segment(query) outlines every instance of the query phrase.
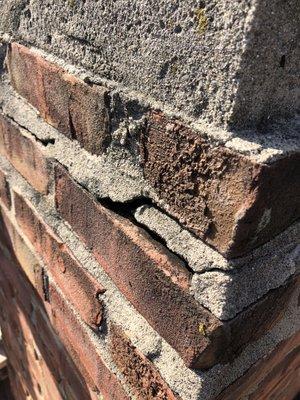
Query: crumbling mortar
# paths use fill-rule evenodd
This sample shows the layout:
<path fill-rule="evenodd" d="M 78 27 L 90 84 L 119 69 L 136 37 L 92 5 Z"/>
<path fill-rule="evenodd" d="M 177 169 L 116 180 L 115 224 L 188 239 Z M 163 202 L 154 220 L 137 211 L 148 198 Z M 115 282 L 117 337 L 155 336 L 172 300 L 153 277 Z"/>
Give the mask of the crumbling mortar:
<path fill-rule="evenodd" d="M 19 40 L 20 43 L 30 47 L 35 52 L 48 60 L 55 63 L 63 68 L 68 72 L 77 76 L 84 81 L 88 80 L 91 83 L 101 85 L 108 88 L 113 93 L 117 93 L 122 100 L 124 107 L 132 101 L 137 102 L 142 109 L 147 110 L 162 110 L 165 115 L 172 119 L 179 119 L 188 127 L 198 132 L 200 136 L 205 137 L 210 141 L 212 146 L 218 146 L 223 145 L 249 157 L 258 162 L 272 163 L 286 155 L 286 151 L 282 151 L 286 145 L 289 153 L 296 151 L 295 147 L 297 143 L 297 128 L 300 119 L 296 117 L 287 124 L 286 121 L 279 121 L 275 124 L 269 127 L 262 136 L 259 132 L 251 130 L 237 131 L 230 131 L 210 125 L 200 120 L 196 121 L 192 118 L 181 112 L 172 110 L 164 104 L 150 97 L 124 87 L 123 85 L 98 76 L 82 67 L 78 68 L 53 55 L 35 47 L 34 44 L 23 40 Z M 14 37 L 0 33 L 0 40 L 9 43 L 14 41 Z M 280 134 L 285 131 L 285 136 Z M 284 143 L 280 143 L 283 139 Z"/>
<path fill-rule="evenodd" d="M 189 370 L 178 355 L 153 329 L 142 316 L 137 314 L 134 309 L 117 289 L 103 270 L 99 276 L 100 266 L 86 250 L 73 233 L 63 222 L 54 218 L 53 213 L 49 211 L 48 206 L 44 207 L 43 202 L 36 203 L 35 195 L 32 193 L 32 189 L 16 171 L 12 171 L 8 164 L 0 157 L 1 167 L 12 172 L 7 176 L 13 189 L 21 190 L 25 197 L 32 201 L 40 215 L 45 218 L 45 222 L 52 226 L 74 253 L 84 268 L 88 271 L 108 289 L 103 296 L 103 300 L 108 307 L 108 314 L 122 326 L 130 336 L 132 342 L 144 355 L 150 355 L 157 352 L 157 345 L 160 349 L 153 361 L 154 365 L 158 368 L 162 376 L 172 389 L 178 392 L 182 400 L 196 400 L 200 397 L 204 400 L 211 400 L 223 389 L 239 377 L 259 359 L 272 351 L 279 342 L 293 334 L 298 328 L 295 317 L 294 306 L 286 312 L 284 318 L 271 331 L 258 341 L 249 345 L 233 363 L 226 365 L 218 365 L 205 372 Z M 148 351 L 145 351 L 145 344 L 148 340 L 155 345 L 149 347 Z M 130 314 L 130 319 L 126 317 L 127 307 Z"/>

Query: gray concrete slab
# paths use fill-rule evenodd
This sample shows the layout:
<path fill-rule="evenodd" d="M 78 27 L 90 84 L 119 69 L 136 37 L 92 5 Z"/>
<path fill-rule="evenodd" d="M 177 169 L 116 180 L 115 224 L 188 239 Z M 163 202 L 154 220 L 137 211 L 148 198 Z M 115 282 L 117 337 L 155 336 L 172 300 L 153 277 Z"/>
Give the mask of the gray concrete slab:
<path fill-rule="evenodd" d="M 139 0 L 134 2 L 127 0 L 106 1 L 50 0 L 46 2 L 39 0 L 2 0 L 0 23 L 1 30 L 58 56 L 76 65 L 81 65 L 105 78 L 142 93 L 166 104 L 177 112 L 184 112 L 192 117 L 218 126 L 238 128 L 263 126 L 268 122 L 280 117 L 292 118 L 299 107 L 299 48 L 297 44 L 300 22 L 297 0 L 280 1 L 248 0 L 242 3 L 238 0 L 184 1 L 151 1 Z"/>

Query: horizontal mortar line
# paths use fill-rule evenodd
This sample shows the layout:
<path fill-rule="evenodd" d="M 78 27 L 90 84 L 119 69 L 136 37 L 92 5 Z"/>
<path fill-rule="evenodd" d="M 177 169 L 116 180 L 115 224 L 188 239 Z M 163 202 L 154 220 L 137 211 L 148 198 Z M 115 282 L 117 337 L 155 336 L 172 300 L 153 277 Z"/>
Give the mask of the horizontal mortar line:
<path fill-rule="evenodd" d="M 163 210 L 159 203 L 159 199 L 155 199 L 152 195 L 148 196 L 144 195 L 145 199 L 148 199 L 155 203 L 155 208 L 159 210 L 159 211 L 173 220 L 180 226 L 183 231 L 187 231 L 191 236 L 193 238 L 197 240 L 202 242 L 204 246 L 208 246 L 208 248 L 215 252 L 219 255 L 222 256 L 218 251 L 208 244 L 199 239 L 194 233 L 183 227 L 179 220 L 170 214 L 169 214 L 167 210 Z M 54 138 L 45 139 L 41 138 L 38 134 L 33 132 L 28 125 L 21 124 L 18 119 L 14 117 L 11 113 L 7 114 L 5 111 L 4 114 L 6 115 L 30 134 L 34 136 L 37 140 L 43 144 L 43 142 L 52 144 L 53 148 L 60 148 L 59 144 L 55 143 L 56 139 Z M 67 138 L 62 134 L 55 129 L 39 119 L 39 123 L 43 126 L 44 125 L 52 130 L 59 138 L 63 138 L 64 140 L 72 142 L 71 140 Z M 81 184 L 89 190 L 89 192 L 94 194 L 98 200 L 101 198 L 97 192 L 92 190 L 83 184 L 79 179 L 75 177 L 76 181 Z M 181 254 L 177 253 L 170 249 L 166 243 L 163 244 L 172 252 L 178 256 L 185 262 L 184 258 Z M 13 95 L 21 104 L 24 103 L 23 99 L 18 96 Z M 234 264 L 235 260 L 239 263 L 242 258 L 237 258 L 232 260 L 230 264 L 233 264 Z M 245 256 L 245 265 L 248 261 L 252 254 L 247 255 L 249 256 Z M 30 105 L 31 110 L 36 114 L 36 110 Z M 61 162 L 60 157 L 54 157 L 60 162 Z M 227 270 L 227 268 L 220 268 L 220 270 Z M 272 239 L 264 245 L 263 246 L 267 245 L 267 243 L 271 243 Z M 212 268 L 207 268 L 206 271 L 214 269 Z M 122 203 L 130 202 L 130 200 L 122 202 Z M 232 265 L 232 269 L 237 268 L 233 265 Z M 237 266 L 238 268 L 244 266 L 242 265 Z M 112 202 L 115 201 L 109 197 Z M 255 256 L 255 248 L 253 251 Z M 64 166 L 65 164 L 63 161 L 62 163 Z M 86 151 L 82 148 L 83 152 Z M 51 155 L 50 158 L 54 158 Z M 46 154 L 47 157 L 47 149 Z"/>
<path fill-rule="evenodd" d="M 40 48 L 35 47 L 34 43 L 24 39 L 10 37 L 4 38 L 0 36 L 0 41 L 9 44 L 15 41 L 24 45 L 28 44 L 33 52 L 43 57 L 49 62 L 55 63 L 69 73 L 78 77 L 86 82 L 88 76 L 88 82 L 104 86 L 111 90 L 117 91 L 120 93 L 125 94 L 126 100 L 137 98 L 142 106 L 156 110 L 162 110 L 167 117 L 180 119 L 185 125 L 198 132 L 200 136 L 207 137 L 217 146 L 231 144 L 227 147 L 232 149 L 236 152 L 245 156 L 256 158 L 261 160 L 260 162 L 272 163 L 277 160 L 284 157 L 287 154 L 281 150 L 285 147 L 281 142 L 274 145 L 274 140 L 278 139 L 278 135 L 272 135 L 272 132 L 267 131 L 262 141 L 260 132 L 251 131 L 251 139 L 247 138 L 244 131 L 237 132 L 224 129 L 218 126 L 213 126 L 202 120 L 194 121 L 194 119 L 178 109 L 175 116 L 173 111 L 161 101 L 157 101 L 152 97 L 126 87 L 121 84 L 99 76 L 82 66 L 79 68 L 63 60 L 63 59 Z M 260 147 L 255 150 L 249 150 L 247 145 L 242 149 L 238 147 L 239 139 L 251 147 L 255 142 Z M 270 136 L 271 133 L 272 141 L 268 147 L 265 138 Z M 268 149 L 275 151 L 273 155 L 268 154 Z M 267 150 L 266 154 L 262 157 L 261 155 L 264 150 Z M 285 137 L 286 144 L 290 143 Z M 286 127 L 281 128 L 286 132 Z M 276 128 L 278 132 L 278 125 L 273 128 Z"/>
<path fill-rule="evenodd" d="M 117 293 L 118 297 L 121 296 L 124 309 L 129 307 L 131 314 L 137 316 L 139 320 L 142 320 L 142 325 L 146 326 L 146 331 L 153 333 L 158 339 L 163 341 L 165 347 L 172 349 L 172 353 L 173 357 L 181 359 L 177 352 L 156 332 L 143 316 L 136 311 L 132 305 L 117 288 L 112 280 L 103 269 L 100 263 L 94 259 L 93 255 L 89 251 L 83 244 L 78 237 L 62 219 L 58 217 L 56 213 L 48 216 L 45 213 L 44 207 L 50 204 L 42 204 L 43 200 L 37 203 L 34 198 L 36 194 L 34 190 L 20 174 L 12 167 L 8 161 L 3 159 L 3 156 L 0 156 L 0 166 L 1 168 L 4 160 L 5 170 L 8 174 L 8 179 L 12 190 L 14 189 L 32 204 L 38 216 L 48 224 L 51 229 L 65 242 L 81 265 L 98 280 L 102 283 L 111 294 Z M 100 270 L 101 274 L 105 276 L 105 280 L 109 282 L 109 287 L 105 286 L 105 282 L 101 282 L 101 278 L 95 274 L 94 269 L 86 266 L 87 258 Z M 78 247 L 79 244 L 84 247 L 87 254 L 83 254 L 79 257 L 78 253 L 73 251 Z M 143 353 L 143 350 L 140 348 L 139 343 L 134 340 L 134 338 L 130 337 L 134 345 Z M 60 229 L 66 230 L 71 236 L 66 237 L 62 237 Z M 145 332 L 142 333 L 141 341 L 145 339 Z M 14 224 L 18 225 L 13 214 L 13 220 Z M 14 182 L 9 181 L 9 177 L 13 177 Z M 26 245 L 30 239 L 26 238 Z M 120 319 L 115 321 L 120 324 Z M 15 212 L 11 209 L 11 213 Z M 73 242 L 72 246 L 71 238 Z M 110 312 L 110 306 L 108 310 Z"/>
<path fill-rule="evenodd" d="M 268 291 L 262 294 L 255 301 L 255 299 L 250 303 L 247 304 L 236 313 L 231 319 L 236 318 L 234 317 L 246 310 L 257 301 L 259 300 L 266 294 L 271 290 L 271 287 Z M 226 321 L 230 319 L 228 318 L 223 318 L 218 315 L 216 315 L 212 309 L 208 305 L 199 299 L 196 299 L 199 304 L 204 308 L 213 314 L 218 318 L 223 321 Z M 169 253 L 175 254 L 175 257 L 179 255 L 178 253 L 172 251 L 166 244 L 161 241 L 158 241 L 162 244 L 171 252 Z M 190 273 L 194 273 L 194 271 L 188 265 L 185 261 L 184 262 L 184 264 Z M 35 137 L 37 136 L 34 134 L 29 130 L 25 127 L 26 131 L 33 135 Z M 283 281 L 280 286 L 276 286 L 277 288 L 281 287 L 284 283 Z M 195 299 L 195 293 L 193 292 L 191 294 Z M 153 237 L 153 235 L 151 235 L 154 240 L 157 240 L 157 237 Z M 181 255 L 180 256 L 180 260 L 184 260 Z M 81 184 L 82 187 L 86 188 L 86 186 Z M 152 231 L 150 230 L 145 229 L 150 233 Z M 110 209 L 110 208 L 103 204 L 106 208 Z M 80 183 L 76 178 L 75 180 L 79 183 Z M 117 204 L 118 204 L 118 202 L 114 202 Z M 99 198 L 98 196 L 98 200 L 99 202 Z M 100 199 L 100 203 L 101 205 L 101 201 Z M 126 202 L 123 203 L 126 204 Z M 136 225 L 138 225 L 137 222 Z M 222 271 L 222 269 L 219 270 Z M 114 203 L 113 201 L 111 202 Z M 117 210 L 112 210 L 115 211 Z"/>
<path fill-rule="evenodd" d="M 297 276 L 300 272 L 299 268 L 297 271 L 285 280 L 282 284 L 275 288 L 270 289 L 260 297 L 244 307 L 243 309 L 236 313 L 234 317 L 226 319 L 222 319 L 216 316 L 219 320 L 229 322 L 235 319 L 239 315 L 246 311 L 252 307 L 258 302 L 261 301 L 272 292 L 273 292 L 284 286 L 292 277 Z M 50 221 L 49 222 L 46 213 L 45 215 L 45 210 L 40 208 L 40 203 L 38 204 L 33 204 L 38 214 L 53 230 L 60 238 L 61 236 L 57 230 L 57 226 L 53 226 Z M 62 220 L 57 214 L 54 208 L 51 215 L 52 219 L 54 218 L 66 228 L 68 229 L 71 234 L 73 234 L 76 239 L 81 242 L 77 235 L 73 232 L 69 224 Z M 10 163 L 6 160 L 7 163 L 10 164 L 10 173 L 18 175 L 20 180 L 27 184 L 30 191 L 35 193 L 34 189 L 30 186 L 24 178 L 20 176 L 19 174 Z M 206 305 L 202 304 L 199 300 L 195 299 L 201 306 L 211 314 L 215 315 Z M 88 249 L 84 246 L 89 253 L 90 257 L 94 258 Z M 85 267 L 83 263 L 78 259 L 83 267 Z M 111 278 L 107 275 L 108 279 L 112 282 Z M 193 292 L 189 294 L 194 298 Z M 95 261 L 99 266 L 101 264 L 95 260 Z M 106 274 L 102 267 L 101 268 L 103 273 Z M 88 268 L 84 268 L 89 272 L 91 272 Z M 23 195 L 22 191 L 18 190 Z M 27 198 L 26 193 L 25 194 L 25 198 Z M 79 257 L 76 255 L 74 256 L 77 258 Z M 118 288 L 115 289 L 119 292 Z M 0 159 L 4 159 L 1 156 Z M 34 198 L 34 195 L 30 197 Z M 50 206 L 47 203 L 46 206 Z M 33 201 L 30 199 L 31 203 Z M 70 247 L 71 251 L 73 249 Z M 95 277 L 97 276 L 93 274 Z M 106 209 L 110 210 L 109 208 Z M 216 271 L 220 272 L 219 270 Z"/>
<path fill-rule="evenodd" d="M 20 177 L 21 178 L 24 183 L 26 181 L 24 179 Z M 26 182 L 27 188 L 29 186 Z M 31 191 L 33 190 L 32 188 Z M 17 174 L 17 173 L 16 172 L 16 174 Z M 67 242 L 67 244 L 68 244 L 68 243 Z M 77 256 L 77 255 L 76 254 L 76 256 Z M 80 260 L 79 259 L 79 261 L 80 261 Z M 137 347 L 138 347 L 138 346 L 137 345 Z"/>

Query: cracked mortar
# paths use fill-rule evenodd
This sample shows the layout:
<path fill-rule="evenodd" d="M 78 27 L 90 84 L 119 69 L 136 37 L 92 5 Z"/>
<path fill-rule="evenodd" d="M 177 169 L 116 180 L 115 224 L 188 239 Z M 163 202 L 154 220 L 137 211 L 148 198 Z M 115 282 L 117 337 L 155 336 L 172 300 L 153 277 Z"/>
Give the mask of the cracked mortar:
<path fill-rule="evenodd" d="M 134 215 L 137 221 L 156 233 L 165 241 L 168 248 L 186 260 L 190 268 L 199 273 L 193 274 L 191 288 L 193 294 L 197 300 L 219 318 L 224 320 L 233 318 L 236 314 L 257 300 L 269 291 L 282 285 L 290 276 L 296 272 L 297 266 L 300 266 L 300 223 L 295 224 L 266 244 L 251 252 L 248 256 L 227 261 L 223 256 L 195 237 L 171 218 L 154 207 L 146 205 L 137 209 Z"/>
<path fill-rule="evenodd" d="M 43 150 L 47 157 L 56 159 L 68 168 L 73 177 L 91 192 L 98 197 L 103 198 L 109 198 L 114 201 L 125 202 L 143 196 L 149 195 L 151 189 L 143 178 L 141 169 L 137 167 L 134 157 L 128 149 L 119 145 L 112 145 L 106 154 L 100 156 L 92 155 L 79 146 L 76 141 L 71 141 L 43 121 L 37 117 L 37 112 L 29 105 L 8 91 L 4 90 L 0 94 L 0 103 L 3 110 L 7 115 L 35 136 L 36 139 L 47 144 Z M 156 197 L 153 192 L 152 197 Z"/>
<path fill-rule="evenodd" d="M 171 346 L 161 338 L 142 316 L 137 313 L 131 305 L 118 290 L 99 264 L 71 230 L 63 221 L 59 219 L 55 212 L 51 207 L 51 193 L 46 197 L 42 197 L 34 191 L 24 179 L 10 167 L 9 163 L 0 156 L 0 166 L 7 174 L 12 189 L 20 193 L 34 204 L 36 210 L 70 248 L 83 267 L 89 271 L 107 289 L 102 298 L 111 320 L 122 325 L 135 346 L 152 360 L 154 364 L 174 392 L 178 394 L 182 400 L 211 400 L 230 384 L 241 376 L 258 360 L 270 352 L 283 340 L 289 337 L 300 328 L 300 310 L 298 306 L 298 299 L 299 293 L 295 293 L 283 318 L 264 336 L 256 342 L 251 344 L 231 363 L 223 365 L 219 364 L 207 371 L 194 371 L 186 367 L 183 361 Z M 98 347 L 105 362 L 111 370 L 116 371 L 106 350 L 106 336 L 104 332 L 100 335 L 92 334 L 99 343 Z M 11 213 L 13 219 L 14 212 L 12 208 Z"/>
<path fill-rule="evenodd" d="M 299 240 L 299 226 L 287 230 L 276 238 L 273 246 L 273 241 L 252 252 L 249 256 L 236 260 L 228 261 L 200 240 L 196 239 L 187 231 L 183 229 L 168 217 L 154 209 L 147 208 L 142 212 L 136 213 L 136 219 L 157 233 L 165 240 L 169 249 L 184 258 L 192 269 L 197 272 L 214 269 L 229 269 L 248 264 L 247 270 L 231 275 L 214 272 L 207 273 L 207 280 L 201 275 L 195 274 L 192 280 L 192 291 L 196 299 L 218 317 L 224 319 L 230 319 L 244 308 L 270 290 L 283 284 L 287 277 L 295 272 L 295 261 L 290 256 L 286 256 L 284 252 L 288 253 Z M 116 202 L 128 202 L 137 198 L 151 198 L 158 203 L 160 203 L 153 191 L 144 180 L 140 169 L 137 165 L 135 156 L 126 148 L 119 145 L 112 144 L 107 153 L 101 156 L 91 155 L 79 146 L 75 141 L 71 141 L 38 118 L 35 110 L 8 90 L 4 90 L 0 95 L 1 106 L 4 112 L 28 130 L 25 134 L 33 134 L 35 138 L 43 143 L 42 149 L 46 156 L 54 158 L 67 167 L 75 179 L 98 198 L 108 198 Z M 277 274 L 271 271 L 273 262 L 275 261 Z M 251 285 L 245 285 L 244 281 L 251 277 Z M 245 291 L 243 296 L 235 296 L 241 290 Z M 267 271 L 272 272 L 272 279 L 268 279 Z M 280 254 L 273 250 L 281 248 Z M 153 216 L 146 216 L 152 212 Z"/>

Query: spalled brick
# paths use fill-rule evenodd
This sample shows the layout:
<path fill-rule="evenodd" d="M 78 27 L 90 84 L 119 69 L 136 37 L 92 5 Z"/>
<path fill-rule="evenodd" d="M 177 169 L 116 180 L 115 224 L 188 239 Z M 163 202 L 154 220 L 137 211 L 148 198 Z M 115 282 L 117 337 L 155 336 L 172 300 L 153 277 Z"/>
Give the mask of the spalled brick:
<path fill-rule="evenodd" d="M 98 85 L 89 85 L 77 78 L 68 74 L 61 68 L 54 64 L 49 62 L 29 49 L 17 43 L 12 43 L 8 52 L 7 61 L 11 82 L 15 90 L 37 109 L 45 120 L 69 138 L 78 140 L 81 146 L 90 152 L 100 154 L 107 146 L 110 141 L 110 126 L 108 106 L 108 90 Z"/>
<path fill-rule="evenodd" d="M 9 184 L 7 180 L 6 175 L 1 169 L 0 172 L 0 199 L 7 208 L 10 209 L 11 205 L 11 198 L 10 193 Z"/>
<path fill-rule="evenodd" d="M 19 127 L 8 118 L 0 114 L 0 153 L 7 158 L 10 162 L 29 183 L 40 193 L 47 194 L 49 189 L 50 179 L 50 164 L 48 160 L 46 160 L 34 139 L 23 135 Z"/>
<path fill-rule="evenodd" d="M 65 300 L 58 291 L 53 284 L 50 284 L 50 299 L 53 315 L 53 321 L 55 329 L 71 355 L 76 365 L 80 365 L 80 369 L 88 382 L 92 382 L 101 392 L 106 400 L 124 400 L 128 398 L 121 385 L 114 374 L 110 371 L 104 363 L 93 339 L 89 336 L 87 332 Z"/>
<path fill-rule="evenodd" d="M 137 399 L 144 400 L 142 399 L 173 400 L 178 399 L 164 381 L 155 366 L 141 353 L 133 346 L 129 338 L 125 334 L 120 327 L 114 324 L 111 324 L 110 331 L 110 350 L 115 363 L 131 387 Z"/>
<path fill-rule="evenodd" d="M 189 366 L 208 367 L 214 364 L 219 356 L 220 347 L 227 342 L 227 337 L 219 320 L 201 306 L 188 294 L 189 274 L 178 259 L 169 253 L 159 244 L 151 239 L 144 231 L 125 219 L 108 210 L 95 201 L 86 191 L 77 185 L 61 166 L 56 166 L 55 172 L 56 186 L 56 201 L 57 209 L 92 251 L 100 263 L 122 292 L 135 307 L 148 321 L 179 353 Z M 199 332 L 199 327 L 204 323 L 206 327 L 206 337 Z"/>
<path fill-rule="evenodd" d="M 52 275 L 57 283 L 66 294 L 85 322 L 95 329 L 99 327 L 102 321 L 103 307 L 99 297 L 105 290 L 79 263 L 70 250 L 41 218 L 36 213 L 30 204 L 19 195 L 14 192 L 15 212 L 18 223 L 28 237 L 31 242 L 50 270 Z"/>
<path fill-rule="evenodd" d="M 209 141 L 190 129 L 185 127 L 177 119 L 169 119 L 159 112 L 153 112 L 149 118 L 147 131 L 142 135 L 140 147 L 144 174 L 159 196 L 168 206 L 168 211 L 185 226 L 228 258 L 238 257 L 266 242 L 282 231 L 300 216 L 300 154 L 291 154 L 269 165 L 256 163 L 249 158 L 222 146 L 211 145 Z"/>

